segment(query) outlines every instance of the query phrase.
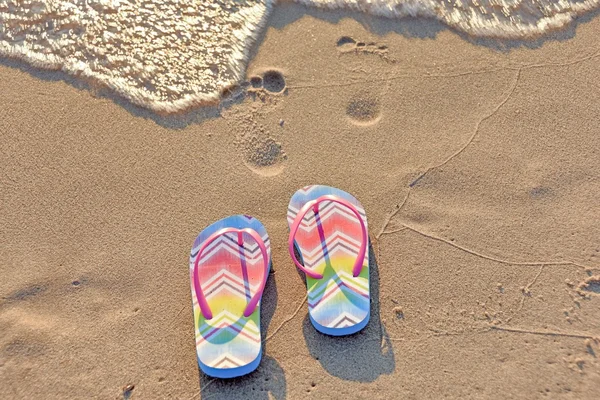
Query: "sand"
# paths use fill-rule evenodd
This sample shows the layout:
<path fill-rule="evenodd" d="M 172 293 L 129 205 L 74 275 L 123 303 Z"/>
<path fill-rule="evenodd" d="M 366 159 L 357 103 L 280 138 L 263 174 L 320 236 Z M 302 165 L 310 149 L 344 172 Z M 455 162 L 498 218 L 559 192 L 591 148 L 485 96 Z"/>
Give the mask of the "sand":
<path fill-rule="evenodd" d="M 161 116 L 138 108 L 106 91 L 89 88 L 61 73 L 40 71 L 5 58 L 0 66 L 1 202 L 0 263 L 0 399 L 44 398 L 221 399 L 315 398 L 348 399 L 533 398 L 596 399 L 600 385 L 600 225 L 600 178 L 599 165 L 600 71 L 600 20 L 596 13 L 559 34 L 533 42 L 476 41 L 434 22 L 419 20 L 392 21 L 344 11 L 327 12 L 284 3 L 274 9 L 265 32 L 254 49 L 246 77 L 257 86 L 231 93 L 221 107 L 210 107 L 175 116 Z M 265 224 L 272 242 L 274 271 L 270 276 L 263 301 L 264 359 L 256 373 L 230 381 L 213 380 L 199 373 L 195 356 L 187 259 L 191 244 L 202 227 L 233 213 L 253 214 Z M 308 322 L 304 283 L 287 254 L 286 206 L 295 189 L 312 183 L 332 185 L 353 193 L 367 209 L 372 245 L 372 320 L 363 332 L 348 338 L 330 338 L 317 333 Z M 270 70 L 270 75 L 262 89 L 258 77 Z M 287 88 L 281 90 L 280 72 Z"/>

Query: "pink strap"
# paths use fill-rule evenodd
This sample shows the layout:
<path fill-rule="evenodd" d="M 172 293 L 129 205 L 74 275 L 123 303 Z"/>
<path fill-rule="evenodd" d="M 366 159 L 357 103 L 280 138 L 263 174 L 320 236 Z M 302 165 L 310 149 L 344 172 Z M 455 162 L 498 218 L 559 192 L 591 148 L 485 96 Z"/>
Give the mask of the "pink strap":
<path fill-rule="evenodd" d="M 324 195 L 316 199 L 308 202 L 299 211 L 290 229 L 289 240 L 289 253 L 296 266 L 307 275 L 315 279 L 322 279 L 323 275 L 315 272 L 303 266 L 296 258 L 294 250 L 294 239 L 306 213 L 312 208 L 316 216 L 319 203 L 326 201 L 334 202 L 342 205 L 350 209 L 357 217 L 361 226 L 362 234 L 362 240 L 358 256 L 353 267 L 353 277 L 359 276 L 363 267 L 368 241 L 368 233 L 363 220 L 357 209 L 349 202 L 339 197 L 332 195 Z"/>
<path fill-rule="evenodd" d="M 269 261 L 265 244 L 260 235 L 254 230 L 250 228 L 240 229 L 231 227 L 222 229 L 214 233 L 206 239 L 199 251 L 194 265 L 193 274 L 193 282 L 196 295 L 201 311 L 205 319 L 210 320 L 213 316 L 206 299 L 202 291 L 198 274 L 198 267 L 203 251 L 218 237 L 227 233 L 236 232 L 238 235 L 238 245 L 243 247 L 243 233 L 247 233 L 255 240 L 259 247 L 264 261 L 264 278 L 261 283 L 260 287 L 256 293 L 251 299 L 243 313 L 244 317 L 249 317 L 254 311 L 263 293 L 269 271 Z"/>

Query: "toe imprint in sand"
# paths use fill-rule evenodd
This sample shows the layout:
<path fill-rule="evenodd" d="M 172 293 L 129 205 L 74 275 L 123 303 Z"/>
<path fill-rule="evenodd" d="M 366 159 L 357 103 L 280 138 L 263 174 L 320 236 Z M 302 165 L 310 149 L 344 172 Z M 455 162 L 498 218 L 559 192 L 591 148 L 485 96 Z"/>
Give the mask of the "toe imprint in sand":
<path fill-rule="evenodd" d="M 263 81 L 262 77 L 258 76 L 252 76 L 249 81 L 252 88 L 259 89 L 263 87 Z"/>
<path fill-rule="evenodd" d="M 337 45 L 338 49 L 338 50 L 342 52 L 351 51 L 355 49 L 356 47 L 356 40 L 351 37 L 347 36 L 343 36 L 338 39 Z"/>
<path fill-rule="evenodd" d="M 273 102 L 282 94 L 287 94 L 287 91 L 285 79 L 282 73 L 276 70 L 268 70 L 260 75 L 251 76 L 250 80 L 244 83 L 248 92 L 254 100 L 258 99 L 264 102 Z"/>
<path fill-rule="evenodd" d="M 245 160 L 245 165 L 252 171 L 263 176 L 274 176 L 280 174 L 284 169 L 287 156 L 283 150 L 281 145 L 269 137 L 263 139 L 252 135 L 244 144 Z"/>
<path fill-rule="evenodd" d="M 338 39 L 337 44 L 337 48 L 339 52 L 343 54 L 350 53 L 374 54 L 378 55 L 383 56 L 387 54 L 388 50 L 387 46 L 373 42 L 369 42 L 369 43 L 358 41 L 353 38 L 349 36 L 343 36 Z"/>
<path fill-rule="evenodd" d="M 351 99 L 346 108 L 346 113 L 349 119 L 356 125 L 371 125 L 379 121 L 381 117 L 379 103 L 375 98 L 368 96 L 358 96 L 352 99 Z"/>

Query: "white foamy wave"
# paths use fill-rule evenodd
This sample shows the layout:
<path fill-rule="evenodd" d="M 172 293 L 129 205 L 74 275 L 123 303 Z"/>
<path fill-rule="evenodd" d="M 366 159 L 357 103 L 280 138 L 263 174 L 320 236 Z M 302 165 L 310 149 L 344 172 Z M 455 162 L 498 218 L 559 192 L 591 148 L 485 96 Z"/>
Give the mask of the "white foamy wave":
<path fill-rule="evenodd" d="M 568 24 L 577 16 L 600 7 L 600 0 L 295 0 L 303 4 L 327 8 L 345 8 L 369 13 L 374 15 L 394 18 L 407 17 L 421 17 L 434 18 L 454 28 L 474 36 L 510 39 L 521 39 L 539 36 L 552 30 L 558 29 Z"/>
<path fill-rule="evenodd" d="M 43 68 L 58 69 L 106 85 L 136 104 L 161 112 L 176 112 L 195 105 L 216 102 L 225 89 L 236 84 L 242 79 L 250 45 L 260 32 L 275 0 L 0 0 L 0 54 L 21 59 Z M 417 16 L 435 18 L 454 28 L 475 36 L 509 38 L 523 38 L 537 36 L 566 25 L 575 17 L 600 6 L 600 0 L 295 0 L 303 4 L 327 8 L 345 8 L 388 17 Z"/>
<path fill-rule="evenodd" d="M 269 3 L 265 0 L 224 1 L 188 0 L 0 0 L 0 54 L 20 58 L 40 67 L 59 69 L 74 75 L 83 76 L 110 87 L 134 103 L 157 111 L 174 112 L 198 104 L 204 104 L 217 101 L 222 90 L 235 84 L 242 79 L 248 51 L 252 40 L 266 20 Z"/>

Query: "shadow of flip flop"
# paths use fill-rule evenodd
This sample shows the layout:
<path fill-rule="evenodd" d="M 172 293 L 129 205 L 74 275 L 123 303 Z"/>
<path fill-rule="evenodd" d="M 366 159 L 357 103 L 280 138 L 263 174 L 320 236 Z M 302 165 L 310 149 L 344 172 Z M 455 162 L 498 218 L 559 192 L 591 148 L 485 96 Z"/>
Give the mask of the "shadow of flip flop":
<path fill-rule="evenodd" d="M 371 319 L 368 325 L 361 331 L 353 335 L 342 337 L 334 337 L 322 334 L 314 329 L 307 314 L 303 324 L 303 333 L 311 356 L 317 360 L 328 373 L 339 378 L 352 381 L 371 382 L 375 380 L 382 374 L 391 374 L 395 369 L 395 359 L 392 346 L 380 319 L 379 291 L 379 277 L 377 261 L 371 243 L 369 243 L 369 261 L 371 289 L 371 303 L 370 307 Z"/>

